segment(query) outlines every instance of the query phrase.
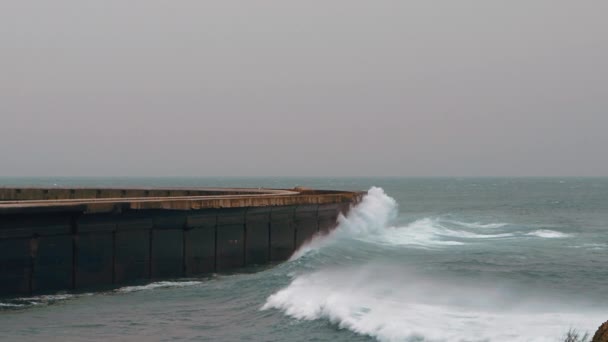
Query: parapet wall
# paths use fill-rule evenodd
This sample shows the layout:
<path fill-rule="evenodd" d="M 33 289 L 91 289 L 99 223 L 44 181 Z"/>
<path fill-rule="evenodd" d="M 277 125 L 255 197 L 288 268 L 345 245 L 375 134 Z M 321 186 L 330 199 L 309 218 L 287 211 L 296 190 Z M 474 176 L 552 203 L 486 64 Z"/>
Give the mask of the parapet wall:
<path fill-rule="evenodd" d="M 351 205 L 361 199 L 363 193 L 307 190 L 212 189 L 5 189 L 0 189 L 0 267 L 0 295 L 27 294 L 110 286 L 144 280 L 195 276 L 232 270 L 250 265 L 257 265 L 286 260 L 300 246 L 316 234 L 326 232 L 333 228 L 340 213 L 346 213 Z"/>

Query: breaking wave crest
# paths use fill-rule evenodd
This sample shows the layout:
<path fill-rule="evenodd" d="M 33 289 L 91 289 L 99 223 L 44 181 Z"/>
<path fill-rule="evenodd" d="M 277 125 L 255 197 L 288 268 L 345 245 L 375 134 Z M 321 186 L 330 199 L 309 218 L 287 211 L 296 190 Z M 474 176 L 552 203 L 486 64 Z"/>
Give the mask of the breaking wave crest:
<path fill-rule="evenodd" d="M 437 279 L 427 279 L 412 272 L 404 273 L 399 269 L 368 264 L 362 267 L 347 269 L 328 269 L 296 277 L 290 285 L 270 296 L 261 310 L 278 309 L 293 318 L 304 320 L 326 319 L 337 326 L 360 334 L 374 337 L 381 341 L 546 341 L 555 342 L 570 327 L 580 327 L 590 331 L 604 318 L 602 312 L 584 314 L 565 307 L 529 304 L 513 305 L 518 302 L 513 293 L 495 293 L 495 289 L 475 285 L 471 283 L 450 284 Z"/>
<path fill-rule="evenodd" d="M 526 227 L 519 227 L 505 223 L 471 223 L 435 217 L 428 217 L 419 219 L 404 225 L 394 225 L 398 214 L 398 207 L 396 201 L 385 193 L 382 188 L 372 187 L 359 205 L 352 209 L 347 217 L 339 216 L 339 226 L 329 237 L 319 236 L 292 255 L 292 261 L 327 246 L 350 240 L 362 241 L 383 246 L 423 248 L 428 249 L 463 245 L 486 239 L 507 239 L 533 236 L 543 238 L 562 238 L 567 237 L 571 235 L 552 230 L 537 230 L 530 232 L 526 232 Z"/>
<path fill-rule="evenodd" d="M 531 290 L 519 288 L 493 280 L 483 281 L 448 275 L 432 275 L 413 268 L 400 258 L 409 254 L 390 253 L 391 250 L 417 250 L 424 256 L 427 249 L 453 250 L 460 255 L 470 245 L 489 242 L 498 243 L 533 236 L 540 238 L 568 237 L 568 234 L 546 230 L 526 231 L 525 227 L 503 223 L 472 223 L 436 218 L 422 218 L 404 225 L 396 225 L 397 203 L 380 188 L 371 188 L 360 204 L 351 209 L 347 217 L 339 217 L 339 227 L 329 236 L 316 238 L 293 255 L 292 261 L 304 262 L 312 255 L 321 254 L 326 256 L 324 263 L 291 274 L 291 283 L 268 297 L 261 310 L 276 309 L 293 318 L 303 320 L 324 319 L 342 328 L 383 341 L 556 341 L 571 327 L 592 331 L 604 318 L 603 313 L 555 301 L 542 289 Z M 351 264 L 340 263 L 342 259 L 352 260 Z"/>

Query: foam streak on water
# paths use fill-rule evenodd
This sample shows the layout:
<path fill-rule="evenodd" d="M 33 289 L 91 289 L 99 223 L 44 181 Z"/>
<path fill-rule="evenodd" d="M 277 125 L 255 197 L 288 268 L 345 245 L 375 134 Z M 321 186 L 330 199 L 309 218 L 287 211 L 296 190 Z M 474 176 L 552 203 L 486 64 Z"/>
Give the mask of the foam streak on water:
<path fill-rule="evenodd" d="M 529 236 L 534 236 L 542 238 L 562 238 L 567 237 L 570 235 L 564 233 L 552 230 L 542 229 L 544 230 L 536 230 L 532 232 L 525 234 Z"/>
<path fill-rule="evenodd" d="M 134 286 L 128 286 L 117 289 L 115 292 L 122 293 L 127 293 L 140 291 L 151 290 L 162 288 L 184 287 L 198 285 L 202 283 L 201 281 L 159 281 L 161 282 L 156 282 L 144 285 Z"/>

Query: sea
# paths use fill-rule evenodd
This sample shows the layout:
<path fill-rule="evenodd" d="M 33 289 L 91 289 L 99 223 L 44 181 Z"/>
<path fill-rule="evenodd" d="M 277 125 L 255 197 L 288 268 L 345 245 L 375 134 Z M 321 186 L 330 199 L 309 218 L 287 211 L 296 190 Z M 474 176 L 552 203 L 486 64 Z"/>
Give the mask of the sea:
<path fill-rule="evenodd" d="M 176 279 L 126 286 L 103 292 L 70 293 L 64 292 L 41 296 L 0 299 L 0 341 L 413 341 L 562 341 L 569 330 L 593 334 L 599 325 L 608 319 L 608 178 L 199 178 L 6 178 L 0 178 L 0 186 L 207 186 L 289 188 L 304 186 L 323 189 L 365 190 L 369 193 L 346 217 L 340 217 L 338 227 L 330 235 L 317 237 L 294 253 L 290 260 L 282 263 L 244 269 L 230 274 L 214 274 L 199 278 Z"/>

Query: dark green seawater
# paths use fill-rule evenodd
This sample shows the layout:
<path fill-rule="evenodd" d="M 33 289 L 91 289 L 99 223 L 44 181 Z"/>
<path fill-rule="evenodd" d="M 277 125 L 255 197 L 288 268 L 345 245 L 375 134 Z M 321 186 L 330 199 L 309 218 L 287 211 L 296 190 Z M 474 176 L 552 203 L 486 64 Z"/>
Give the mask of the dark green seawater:
<path fill-rule="evenodd" d="M 571 328 L 593 333 L 599 324 L 608 319 L 608 178 L 449 178 L 433 179 L 411 178 L 346 178 L 332 179 L 310 178 L 187 178 L 36 179 L 0 178 L 0 185 L 169 186 L 230 186 L 290 188 L 297 185 L 331 189 L 370 190 L 369 195 L 342 222 L 332 235 L 316 240 L 296 253 L 288 262 L 247 272 L 196 279 L 177 279 L 99 293 L 69 294 L 0 300 L 0 340 L 12 341 L 374 341 L 557 341 Z"/>

